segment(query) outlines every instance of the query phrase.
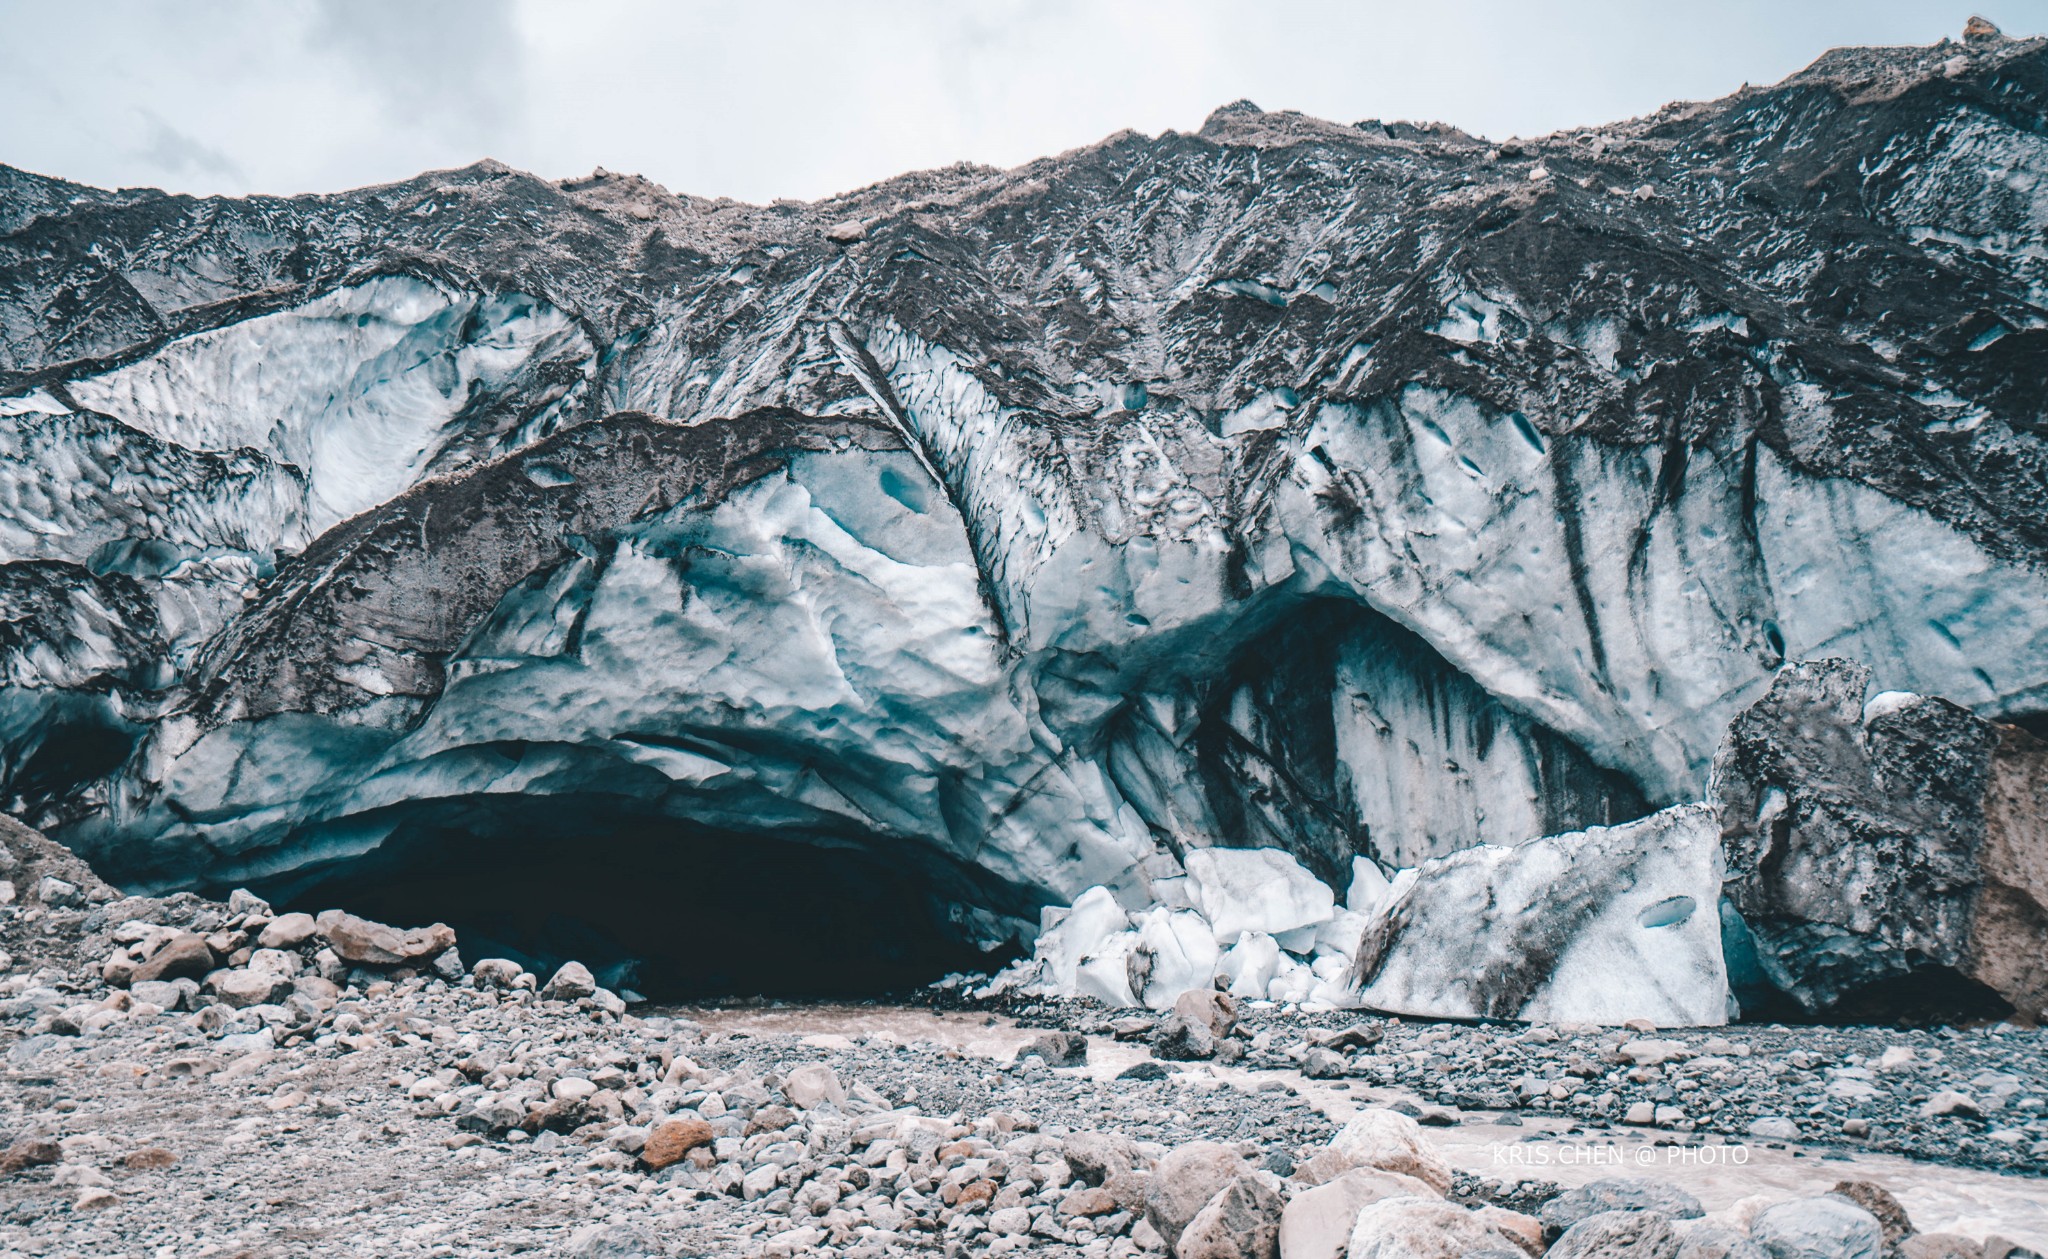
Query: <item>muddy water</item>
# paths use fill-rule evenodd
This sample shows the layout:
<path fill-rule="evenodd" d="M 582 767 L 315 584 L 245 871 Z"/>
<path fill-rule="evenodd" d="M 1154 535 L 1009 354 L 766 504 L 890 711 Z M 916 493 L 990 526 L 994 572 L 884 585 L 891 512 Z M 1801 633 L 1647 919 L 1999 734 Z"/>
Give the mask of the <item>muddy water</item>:
<path fill-rule="evenodd" d="M 1748 1141 L 1702 1146 L 1659 1145 L 1660 1133 L 1628 1129 L 1568 1137 L 1564 1120 L 1531 1115 L 1519 1126 L 1499 1124 L 1489 1112 L 1471 1111 L 1460 1126 L 1423 1130 L 1452 1166 L 1497 1179 L 1532 1178 L 1572 1185 L 1614 1175 L 1652 1175 L 1682 1186 L 1699 1198 L 1710 1214 L 1739 1218 L 1763 1201 L 1823 1193 L 1843 1179 L 1874 1180 L 1898 1197 L 1921 1232 L 1954 1232 L 1976 1237 L 1999 1234 L 2048 1254 L 2048 1179 L 2001 1175 L 1877 1154 Z M 823 1050 L 850 1050 L 869 1036 L 946 1044 L 967 1055 L 1007 1061 L 1041 1032 L 992 1015 L 887 1006 L 814 1004 L 801 1006 L 677 1011 L 713 1030 L 798 1037 Z M 1364 1106 L 1419 1100 L 1398 1090 L 1348 1086 L 1346 1082 L 1309 1080 L 1292 1071 L 1255 1070 L 1191 1063 L 1174 1078 L 1188 1089 L 1254 1088 L 1280 1081 L 1317 1110 L 1340 1122 Z M 1091 1036 L 1089 1065 L 1060 1071 L 1105 1082 L 1150 1054 L 1144 1046 Z"/>

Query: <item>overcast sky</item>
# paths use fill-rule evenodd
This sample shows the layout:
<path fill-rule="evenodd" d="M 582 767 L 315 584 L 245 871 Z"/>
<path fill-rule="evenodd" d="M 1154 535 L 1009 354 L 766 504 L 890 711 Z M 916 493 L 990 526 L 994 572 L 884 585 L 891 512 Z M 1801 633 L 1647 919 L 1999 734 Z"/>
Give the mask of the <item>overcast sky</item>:
<path fill-rule="evenodd" d="M 1213 107 L 1240 98 L 1347 122 L 1364 118 L 1440 120 L 1497 138 L 1602 122 L 1783 77 L 1833 45 L 1931 42 L 1958 33 L 1977 4 L 1924 0 L 1178 0 L 590 0 L 508 3 L 463 0 L 0 0 L 7 105 L 0 109 L 0 162 L 102 186 L 150 185 L 183 192 L 288 193 L 345 189 L 490 157 L 554 178 L 602 167 L 642 174 L 678 192 L 749 199 L 816 198 L 910 170 L 966 159 L 1005 167 L 1130 129 L 1195 129 Z M 1985 13 L 2012 35 L 2048 31 L 2048 0 L 1989 0 Z"/>

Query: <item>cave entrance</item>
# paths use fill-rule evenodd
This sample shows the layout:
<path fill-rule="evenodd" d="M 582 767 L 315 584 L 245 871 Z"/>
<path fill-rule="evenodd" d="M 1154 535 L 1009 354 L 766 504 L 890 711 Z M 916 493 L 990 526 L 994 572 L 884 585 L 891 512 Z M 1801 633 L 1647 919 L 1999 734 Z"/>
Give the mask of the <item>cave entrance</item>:
<path fill-rule="evenodd" d="M 283 908 L 317 912 L 330 906 L 403 927 L 441 921 L 455 928 L 465 963 L 491 956 L 511 957 L 544 978 L 566 959 L 582 961 L 606 984 L 659 1002 L 761 996 L 785 999 L 871 999 L 906 993 L 952 972 L 994 970 L 1018 956 L 1014 948 L 985 952 L 966 939 L 949 909 L 963 903 L 1034 918 L 1016 891 L 947 856 L 907 841 L 790 840 L 716 830 L 632 814 L 608 799 L 547 797 L 416 805 L 377 850 L 258 889 Z"/>

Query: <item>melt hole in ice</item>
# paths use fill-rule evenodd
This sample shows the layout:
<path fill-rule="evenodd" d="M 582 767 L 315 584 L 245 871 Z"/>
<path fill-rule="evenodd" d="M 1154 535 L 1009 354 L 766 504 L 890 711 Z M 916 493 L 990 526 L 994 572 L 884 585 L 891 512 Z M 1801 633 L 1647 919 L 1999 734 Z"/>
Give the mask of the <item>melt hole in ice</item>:
<path fill-rule="evenodd" d="M 1692 896 L 1678 895 L 1661 900 L 1643 909 L 1638 916 L 1638 922 L 1642 927 L 1651 929 L 1672 927 L 1683 923 L 1689 919 L 1697 907 L 1697 903 Z"/>

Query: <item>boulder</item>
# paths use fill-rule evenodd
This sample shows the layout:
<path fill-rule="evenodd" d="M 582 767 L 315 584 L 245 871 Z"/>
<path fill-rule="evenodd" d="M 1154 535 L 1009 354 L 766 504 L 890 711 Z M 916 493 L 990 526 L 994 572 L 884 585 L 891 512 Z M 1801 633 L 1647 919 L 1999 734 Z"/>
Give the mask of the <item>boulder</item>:
<path fill-rule="evenodd" d="M 1745 1232 L 1739 1231 L 1719 1221 L 1704 1219 L 1674 1221 L 1673 1231 L 1679 1241 L 1678 1259 L 1770 1259 L 1769 1253 Z"/>
<path fill-rule="evenodd" d="M 1169 1014 L 1159 1022 L 1153 1036 L 1153 1052 L 1156 1057 L 1171 1061 L 1197 1061 L 1214 1057 L 1219 1043 L 1204 1021 L 1187 1019 L 1177 1011 Z"/>
<path fill-rule="evenodd" d="M 1428 1144 L 1415 1120 L 1390 1109 L 1368 1108 L 1353 1116 L 1328 1144 L 1328 1153 L 1344 1168 L 1370 1167 L 1414 1177 L 1441 1197 L 1449 1192 L 1453 1177 L 1448 1163 Z"/>
<path fill-rule="evenodd" d="M 1546 1253 L 1549 1259 L 1677 1259 L 1681 1246 L 1667 1217 L 1650 1210 L 1616 1210 L 1589 1215 L 1575 1223 L 1558 1238 Z"/>
<path fill-rule="evenodd" d="M 1203 1023 L 1218 1042 L 1229 1035 L 1236 1029 L 1238 1014 L 1238 1000 L 1228 993 L 1211 989 L 1192 989 L 1181 994 L 1174 1003 L 1173 1013 L 1189 1021 Z"/>
<path fill-rule="evenodd" d="M 837 1107 L 844 1107 L 848 1095 L 833 1070 L 824 1064 L 806 1064 L 787 1071 L 782 1087 L 784 1095 L 793 1106 L 805 1110 L 811 1110 L 827 1104 Z"/>
<path fill-rule="evenodd" d="M 1176 1245 L 1184 1229 L 1218 1193 L 1234 1181 L 1254 1170 L 1234 1148 L 1216 1142 L 1200 1141 L 1176 1147 L 1161 1158 L 1147 1186 L 1145 1218 L 1166 1242 L 1169 1249 Z"/>
<path fill-rule="evenodd" d="M 1480 1204 L 1470 1208 L 1480 1221 L 1515 1243 L 1530 1256 L 1542 1256 L 1546 1249 L 1544 1227 L 1536 1217 L 1491 1204 Z"/>
<path fill-rule="evenodd" d="M 184 994 L 182 987 L 167 981 L 145 981 L 130 985 L 130 996 L 136 1001 L 149 1003 L 167 1011 L 178 1009 L 183 1002 Z"/>
<path fill-rule="evenodd" d="M 1643 1177 L 1613 1177 L 1600 1179 L 1565 1191 L 1542 1206 L 1538 1214 L 1548 1238 L 1554 1240 L 1577 1223 L 1594 1215 L 1623 1211 L 1654 1211 L 1671 1220 L 1700 1218 L 1704 1212 L 1699 1200 L 1684 1190 L 1667 1182 Z"/>
<path fill-rule="evenodd" d="M 316 920 L 317 932 L 342 961 L 361 966 L 399 966 L 425 962 L 456 943 L 455 932 L 444 924 L 436 923 L 427 927 L 403 930 L 336 910 L 321 913 Z"/>
<path fill-rule="evenodd" d="M 1839 1182 L 1829 1191 L 1831 1195 L 1841 1197 L 1870 1212 L 1881 1224 L 1887 1249 L 1895 1249 L 1915 1231 L 1906 1209 L 1891 1192 L 1875 1182 L 1857 1180 Z"/>
<path fill-rule="evenodd" d="M 526 972 L 517 962 L 502 958 L 485 958 L 477 962 L 470 972 L 476 987 L 480 989 L 512 989 Z"/>
<path fill-rule="evenodd" d="M 276 949 L 297 949 L 314 937 L 318 930 L 314 919 L 311 915 L 301 912 L 293 912 L 278 917 L 265 926 L 259 934 L 257 942 L 261 947 Z"/>
<path fill-rule="evenodd" d="M 638 1157 L 651 1169 L 659 1170 L 679 1162 L 692 1150 L 713 1144 L 714 1136 L 713 1127 L 702 1119 L 676 1118 L 657 1123 L 649 1131 Z"/>
<path fill-rule="evenodd" d="M 1871 1212 L 1841 1197 L 1826 1195 L 1778 1203 L 1759 1212 L 1751 1224 L 1751 1235 L 1775 1259 L 1882 1259 L 1886 1253 L 1883 1226 Z"/>
<path fill-rule="evenodd" d="M 47 906 L 54 908 L 69 908 L 84 905 L 86 898 L 85 890 L 76 883 L 53 875 L 46 875 L 36 883 L 33 898 Z"/>
<path fill-rule="evenodd" d="M 1357 1168 L 1296 1195 L 1285 1205 L 1279 1232 L 1280 1259 L 1343 1259 L 1358 1215 L 1368 1205 L 1392 1197 L 1435 1197 L 1434 1190 L 1415 1178 L 1374 1168 Z"/>
<path fill-rule="evenodd" d="M 1536 839 L 1512 846 L 1481 845 L 1423 863 L 1411 884 L 1367 930 L 1354 959 L 1351 980 L 1367 1008 L 1428 1017 L 1490 1017 L 1617 1024 L 1640 1016 L 1664 1027 L 1725 1024 L 1730 1003 L 1718 913 L 1721 877 L 1719 824 L 1710 805 L 1675 806 L 1631 823 Z"/>
<path fill-rule="evenodd" d="M 1476 1259 L 1480 1256 L 1525 1259 L 1520 1247 L 1467 1209 L 1442 1200 L 1399 1197 L 1374 1202 L 1360 1211 L 1349 1240 L 1348 1259 Z"/>
<path fill-rule="evenodd" d="M 275 916 L 269 903 L 246 888 L 236 888 L 230 892 L 228 900 L 228 910 L 231 915 L 244 916 L 252 915 L 268 920 Z"/>
<path fill-rule="evenodd" d="M 1218 944 L 1234 944 L 1245 932 L 1261 932 L 1274 936 L 1323 923 L 1331 919 L 1335 902 L 1333 891 L 1301 865 L 1292 854 L 1276 849 L 1196 848 L 1185 855 L 1190 900 L 1211 926 Z"/>
<path fill-rule="evenodd" d="M 1279 1259 L 1278 1238 L 1284 1203 L 1278 1193 L 1268 1182 L 1269 1176 L 1260 1172 L 1238 1176 L 1215 1195 L 1187 1224 L 1174 1246 L 1175 1259 Z"/>
<path fill-rule="evenodd" d="M 215 968 L 217 961 L 215 954 L 202 937 L 193 933 L 186 932 L 175 935 L 134 969 L 130 984 L 165 981 L 181 978 L 202 979 Z"/>
<path fill-rule="evenodd" d="M 2037 962 L 2048 950 L 2048 744 L 2016 727 L 1987 721 L 1946 700 L 1893 692 L 1865 700 L 1869 671 L 1849 661 L 1823 659 L 1784 667 L 1763 697 L 1735 719 L 1715 760 L 1710 791 L 1724 818 L 1729 902 L 1740 921 L 1731 924 L 1737 956 L 1755 962 L 1737 981 L 1762 995 L 1775 989 L 1809 1012 L 1881 1017 L 1920 1012 L 1902 1007 L 1933 988 L 1947 999 L 1982 990 L 2031 1018 L 2048 1016 L 2048 973 Z M 1965 982 L 1925 984 L 1929 972 Z"/>
<path fill-rule="evenodd" d="M 593 995 L 597 989 L 596 980 L 588 968 L 579 962 L 571 960 L 561 965 L 540 991 L 540 996 L 549 1000 L 574 1001 Z"/>
<path fill-rule="evenodd" d="M 1018 1061 L 1035 1054 L 1050 1066 L 1080 1066 L 1086 1064 L 1088 1057 L 1088 1044 L 1085 1035 L 1062 1030 L 1054 1030 L 1037 1037 L 1021 1046 L 1015 1054 Z"/>
<path fill-rule="evenodd" d="M 1114 1175 L 1130 1171 L 1137 1166 L 1140 1156 L 1134 1141 L 1122 1133 L 1083 1131 L 1070 1134 L 1061 1143 L 1060 1152 L 1073 1178 L 1085 1186 L 1100 1186 Z"/>
<path fill-rule="evenodd" d="M 251 967 L 216 973 L 210 985 L 220 1001 L 229 1007 L 239 1009 L 276 1003 L 292 992 L 292 980 L 271 970 Z"/>

